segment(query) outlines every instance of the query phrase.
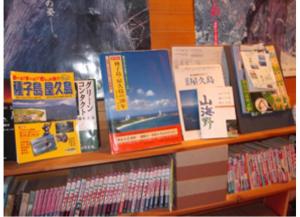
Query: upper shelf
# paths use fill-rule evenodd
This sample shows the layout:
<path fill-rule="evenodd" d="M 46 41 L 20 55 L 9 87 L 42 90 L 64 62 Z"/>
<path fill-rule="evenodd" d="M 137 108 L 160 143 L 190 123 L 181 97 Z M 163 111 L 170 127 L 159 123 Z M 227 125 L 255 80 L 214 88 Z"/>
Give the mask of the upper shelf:
<path fill-rule="evenodd" d="M 9 176 L 27 174 L 41 172 L 51 171 L 60 169 L 64 169 L 76 167 L 85 166 L 108 163 L 127 160 L 142 158 L 161 155 L 174 153 L 180 151 L 211 146 L 226 144 L 232 144 L 250 141 L 257 140 L 278 136 L 292 134 L 296 132 L 296 127 L 294 126 L 282 128 L 269 130 L 246 134 L 242 134 L 237 137 L 232 138 L 214 139 L 198 140 L 188 141 L 184 141 L 178 144 L 172 145 L 151 149 L 127 153 L 113 155 L 106 151 L 101 151 L 88 153 L 84 153 L 76 155 L 57 158 L 28 163 L 20 165 L 13 161 L 8 161 L 4 162 L 4 176 Z"/>

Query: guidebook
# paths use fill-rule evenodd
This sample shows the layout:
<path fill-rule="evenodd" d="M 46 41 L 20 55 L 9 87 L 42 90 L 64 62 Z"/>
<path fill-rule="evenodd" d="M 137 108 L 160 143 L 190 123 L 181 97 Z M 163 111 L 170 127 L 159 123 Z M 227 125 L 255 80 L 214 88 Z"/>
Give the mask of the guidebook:
<path fill-rule="evenodd" d="M 199 98 L 197 90 L 201 87 L 212 86 L 225 86 L 222 68 L 220 64 L 212 64 L 210 65 L 191 65 L 181 66 L 173 70 L 175 82 L 177 98 L 182 129 L 184 140 L 188 140 L 199 139 L 201 138 L 199 102 Z"/>
<path fill-rule="evenodd" d="M 255 45 L 249 45 L 247 50 L 241 53 L 240 46 L 236 45 L 232 45 L 232 52 L 234 63 L 236 77 L 239 90 L 239 94 L 241 103 L 241 109 L 244 114 L 259 115 L 267 113 L 271 113 L 275 111 L 282 111 L 290 108 L 289 98 L 287 94 L 283 78 L 275 51 L 274 46 L 271 45 L 267 46 L 263 46 L 260 51 L 250 50 Z M 251 74 L 258 79 L 253 80 L 260 80 L 259 77 L 263 80 L 259 82 L 263 84 L 268 84 L 265 77 L 270 78 L 269 85 L 262 88 L 254 88 L 251 82 L 247 78 L 247 66 Z M 248 52 L 252 53 L 246 65 L 242 62 L 242 54 Z M 264 76 L 266 71 L 270 71 L 271 75 Z M 246 54 L 246 58 L 250 55 Z M 248 63 L 252 62 L 252 66 Z M 272 81 L 274 77 L 275 81 Z M 261 53 L 265 55 L 259 54 Z M 260 58 L 260 62 L 258 61 Z M 266 69 L 259 69 L 264 68 Z"/>
<path fill-rule="evenodd" d="M 78 135 L 76 94 L 74 82 L 74 73 L 37 73 L 19 72 L 11 71 L 11 85 L 13 105 L 13 111 L 15 126 L 15 134 L 17 158 L 17 163 L 23 163 L 45 159 L 75 154 L 80 153 L 80 144 Z"/>
<path fill-rule="evenodd" d="M 150 51 L 133 51 L 104 53 L 100 54 L 101 71 L 103 78 L 105 105 L 107 117 L 109 124 L 109 132 L 111 148 L 112 153 L 126 152 L 166 145 L 178 143 L 182 140 L 181 130 L 174 86 L 169 61 L 168 51 L 164 50 L 152 50 Z"/>

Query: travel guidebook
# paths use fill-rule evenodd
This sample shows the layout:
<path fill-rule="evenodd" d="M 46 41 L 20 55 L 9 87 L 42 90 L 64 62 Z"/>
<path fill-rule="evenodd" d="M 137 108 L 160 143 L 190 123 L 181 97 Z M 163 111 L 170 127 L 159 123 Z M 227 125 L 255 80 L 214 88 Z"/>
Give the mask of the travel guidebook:
<path fill-rule="evenodd" d="M 103 77 L 105 105 L 109 127 L 111 149 L 112 153 L 127 152 L 137 150 L 178 143 L 182 140 L 180 124 L 175 92 L 169 61 L 168 51 L 164 50 L 153 50 L 151 51 L 135 51 L 104 53 L 100 54 L 101 71 Z"/>
<path fill-rule="evenodd" d="M 15 135 L 17 159 L 17 163 L 23 163 L 45 159 L 75 154 L 80 153 L 80 145 L 77 126 L 77 111 L 76 94 L 74 82 L 74 73 L 37 73 L 17 72 L 11 71 L 11 83 L 13 111 L 15 127 Z"/>
<path fill-rule="evenodd" d="M 289 98 L 287 94 L 279 64 L 275 51 L 274 46 L 263 46 L 263 55 L 249 49 L 254 49 L 258 45 L 249 45 L 248 50 L 242 53 L 247 64 L 245 66 L 241 53 L 240 46 L 234 45 L 232 48 L 232 53 L 234 61 L 235 71 L 238 86 L 242 112 L 245 114 L 250 114 L 254 116 L 272 112 L 275 111 L 283 111 L 290 108 Z M 256 89 L 251 82 L 251 80 L 255 80 L 254 83 L 261 84 L 263 85 Z M 268 83 L 265 78 L 270 78 Z M 268 65 L 268 69 L 262 69 L 267 67 Z M 252 53 L 247 55 L 247 52 Z M 249 78 L 251 75 L 253 79 Z"/>
<path fill-rule="evenodd" d="M 99 147 L 98 131 L 97 116 L 96 94 L 95 79 L 90 79 L 88 80 L 79 80 L 75 81 L 75 84 L 77 92 L 78 115 L 77 120 L 78 118 L 78 127 L 81 146 L 81 151 L 83 152 L 92 151 L 96 151 Z"/>
<path fill-rule="evenodd" d="M 175 82 L 177 97 L 179 108 L 179 112 L 181 121 L 184 140 L 201 139 L 200 119 L 199 114 L 199 99 L 197 90 L 201 87 L 210 86 L 224 86 L 224 80 L 222 68 L 220 64 L 212 64 L 210 65 L 191 65 L 181 66 L 173 70 Z"/>

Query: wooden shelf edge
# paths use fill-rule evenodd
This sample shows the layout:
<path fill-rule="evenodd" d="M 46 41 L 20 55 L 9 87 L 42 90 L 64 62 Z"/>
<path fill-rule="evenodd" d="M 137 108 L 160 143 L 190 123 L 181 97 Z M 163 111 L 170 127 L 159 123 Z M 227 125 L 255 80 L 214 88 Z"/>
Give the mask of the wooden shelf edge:
<path fill-rule="evenodd" d="M 40 161 L 23 164 L 20 165 L 13 161 L 4 161 L 4 176 L 8 176 L 28 174 L 32 173 L 45 172 L 55 170 L 72 168 L 75 167 L 86 166 L 116 162 L 120 161 L 137 159 L 161 155 L 170 154 L 180 151 L 189 150 L 197 148 L 209 147 L 214 146 L 225 144 L 232 144 L 250 141 L 255 140 L 264 139 L 276 136 L 286 135 L 296 133 L 296 128 L 297 127 L 293 126 L 283 128 L 267 130 L 253 133 L 246 134 L 242 134 L 237 137 L 232 138 L 216 139 L 198 140 L 188 141 L 184 141 L 178 144 L 165 146 L 156 148 L 133 152 L 129 153 L 125 153 L 113 155 L 108 152 L 100 151 L 98 152 L 84 153 L 76 155 L 44 160 Z"/>
<path fill-rule="evenodd" d="M 260 188 L 233 194 L 229 194 L 226 196 L 226 200 L 219 202 L 203 205 L 201 205 L 184 209 L 170 211 L 166 210 L 158 210 L 150 211 L 139 213 L 135 213 L 132 215 L 145 216 L 166 216 L 170 215 L 173 216 L 190 214 L 199 212 L 203 212 L 212 210 L 224 207 L 235 205 L 257 199 L 263 198 L 283 192 L 295 189 L 296 187 L 296 180 L 293 180 L 287 183 L 274 184 Z"/>

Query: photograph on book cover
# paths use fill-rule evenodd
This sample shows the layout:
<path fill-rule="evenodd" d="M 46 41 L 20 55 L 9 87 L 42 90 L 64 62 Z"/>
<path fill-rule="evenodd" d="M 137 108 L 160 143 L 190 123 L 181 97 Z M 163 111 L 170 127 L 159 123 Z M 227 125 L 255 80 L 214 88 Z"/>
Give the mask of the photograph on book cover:
<path fill-rule="evenodd" d="M 175 92 L 169 60 L 168 54 L 166 50 L 154 50 L 152 51 L 133 51 L 123 52 L 103 53 L 100 55 L 101 69 L 103 78 L 105 101 L 105 105 L 107 113 L 107 118 L 109 122 L 110 139 L 113 154 L 123 149 L 132 150 L 147 148 L 181 141 L 181 131 L 178 112 Z"/>
<path fill-rule="evenodd" d="M 185 131 L 198 130 L 200 130 L 200 128 L 198 102 L 197 89 L 193 89 L 191 90 L 183 90 L 179 91 L 181 106 L 182 113 Z"/>
<path fill-rule="evenodd" d="M 4 6 L 4 78 L 9 79 L 10 71 L 52 72 L 71 71 L 75 72 L 75 79 L 96 79 L 97 98 L 103 98 L 102 82 L 99 64 L 98 53 L 104 51 L 113 51 L 143 49 L 150 49 L 150 38 L 149 17 L 147 1 L 143 0 L 136 1 L 132 0 L 47 0 L 28 0 L 24 1 L 16 0 L 5 0 Z M 8 91 L 6 87 L 5 92 Z"/>
<path fill-rule="evenodd" d="M 274 44 L 279 49 L 282 68 L 284 76 L 296 76 L 296 4 L 296 0 L 281 0 L 277 1 L 269 0 L 259 0 L 239 1 L 231 0 L 227 1 L 221 0 L 195 0 L 195 22 L 196 40 L 198 45 L 207 44 L 229 44 L 252 43 L 262 42 L 266 44 Z"/>

